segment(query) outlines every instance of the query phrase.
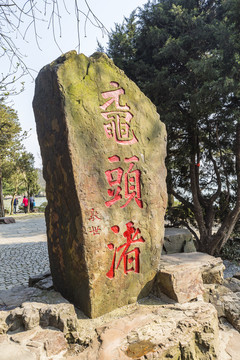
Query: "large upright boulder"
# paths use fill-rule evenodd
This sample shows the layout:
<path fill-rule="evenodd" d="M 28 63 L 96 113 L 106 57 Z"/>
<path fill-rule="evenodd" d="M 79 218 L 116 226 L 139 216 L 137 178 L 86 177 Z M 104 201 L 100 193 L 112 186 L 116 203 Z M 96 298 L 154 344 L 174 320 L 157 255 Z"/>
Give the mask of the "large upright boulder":
<path fill-rule="evenodd" d="M 82 54 L 78 55 L 73 51 L 62 56 L 41 70 L 37 78 L 33 104 L 43 163 L 43 172 L 45 180 L 48 203 L 46 214 L 49 256 L 54 286 L 65 297 L 79 307 L 90 317 L 96 317 L 115 308 L 135 301 L 148 294 L 159 264 L 164 234 L 164 216 L 167 196 L 165 183 L 166 171 L 164 163 L 166 147 L 166 132 L 152 103 L 144 95 L 106 55 L 98 53 L 88 58 Z"/>

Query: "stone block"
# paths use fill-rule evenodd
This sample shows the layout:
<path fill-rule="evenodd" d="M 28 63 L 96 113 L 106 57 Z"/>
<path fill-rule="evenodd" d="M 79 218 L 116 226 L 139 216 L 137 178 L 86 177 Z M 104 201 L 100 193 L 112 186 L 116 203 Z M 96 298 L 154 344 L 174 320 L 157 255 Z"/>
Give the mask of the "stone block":
<path fill-rule="evenodd" d="M 24 310 L 33 308 L 38 309 L 40 315 L 46 314 L 45 319 L 43 328 L 36 326 L 31 330 L 17 329 L 13 333 L 9 332 L 0 336 L 0 360 L 19 360 L 58 359 L 75 360 L 96 359 L 113 360 L 144 359 L 148 360 L 157 359 L 188 359 L 201 360 L 206 359 L 206 353 L 208 359 L 218 359 L 218 326 L 217 313 L 214 307 L 210 304 L 200 301 L 183 304 L 168 304 L 160 302 L 156 297 L 148 297 L 137 303 L 125 306 L 95 319 L 89 319 L 82 314 L 75 315 L 73 304 L 51 304 L 41 303 L 38 297 L 35 303 L 28 303 L 22 304 L 21 308 L 16 308 L 16 314 L 27 314 Z M 6 315 L 9 316 L 10 311 L 6 311 Z M 35 318 L 35 309 L 32 314 Z M 29 321 L 31 316 L 27 316 Z"/>
<path fill-rule="evenodd" d="M 240 272 L 237 272 L 237 273 L 233 275 L 233 277 L 239 280 L 240 280 Z"/>
<path fill-rule="evenodd" d="M 54 288 L 53 285 L 52 277 L 50 276 L 48 277 L 47 277 L 38 281 L 39 282 L 36 282 L 34 286 L 40 289 L 45 290 L 50 290 Z"/>
<path fill-rule="evenodd" d="M 12 217 L 0 217 L 0 224 L 7 224 L 14 223 L 16 222 L 14 218 Z"/>
<path fill-rule="evenodd" d="M 203 294 L 203 283 L 201 274 L 200 269 L 190 264 L 181 264 L 177 265 L 168 265 L 162 266 L 157 276 L 153 287 L 152 292 L 155 296 L 160 296 L 160 292 L 162 292 L 175 301 L 181 303 L 187 302 L 198 297 L 198 296 Z"/>
<path fill-rule="evenodd" d="M 240 280 L 234 277 L 232 278 L 224 279 L 223 285 L 228 288 L 233 292 L 239 292 L 240 294 Z"/>
<path fill-rule="evenodd" d="M 224 266 L 222 261 L 220 258 L 216 258 L 207 254 L 197 252 L 193 253 L 182 253 L 166 255 L 162 255 L 159 268 L 152 291 L 154 295 L 159 296 L 161 291 L 171 298 L 180 303 L 188 301 L 195 298 L 199 295 L 203 294 L 203 283 L 222 283 L 223 279 L 223 272 Z"/>
<path fill-rule="evenodd" d="M 198 268 L 199 268 L 202 274 L 203 282 L 205 284 L 211 284 L 215 283 L 220 284 L 222 283 L 224 278 L 223 273 L 225 267 L 221 258 L 212 256 L 205 253 L 197 252 L 191 253 L 179 253 L 167 255 L 163 255 L 160 263 L 160 267 L 167 265 L 174 265 L 189 264 Z"/>
<path fill-rule="evenodd" d="M 195 247 L 191 232 L 189 230 L 180 228 L 165 228 L 163 251 L 164 254 L 168 254 L 186 252 L 196 252 L 196 247 Z"/>
<path fill-rule="evenodd" d="M 44 279 L 50 276 L 51 276 L 51 272 L 47 271 L 47 272 L 37 275 L 33 275 L 29 277 L 29 282 L 28 280 L 29 286 L 29 287 L 33 287 L 35 284 Z"/>
<path fill-rule="evenodd" d="M 131 303 L 148 294 L 157 271 L 161 254 L 164 232 L 164 216 L 167 197 L 165 180 L 166 172 L 164 161 L 166 153 L 166 132 L 154 105 L 144 95 L 106 55 L 98 53 L 89 58 L 73 51 L 64 55 L 41 70 L 37 78 L 33 104 L 43 163 L 43 174 L 46 181 L 46 192 L 48 203 L 46 210 L 46 219 L 50 265 L 54 286 L 62 295 L 81 309 L 90 317 L 97 317 L 118 307 Z"/>

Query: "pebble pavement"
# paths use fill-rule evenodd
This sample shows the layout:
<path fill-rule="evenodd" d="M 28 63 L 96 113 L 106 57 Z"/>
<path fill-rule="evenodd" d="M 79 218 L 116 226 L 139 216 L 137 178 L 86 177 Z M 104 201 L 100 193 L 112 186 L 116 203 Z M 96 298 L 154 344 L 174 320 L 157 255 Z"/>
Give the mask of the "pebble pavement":
<path fill-rule="evenodd" d="M 49 264 L 47 246 L 47 240 L 45 219 L 43 214 L 22 214 L 14 216 L 16 223 L 6 224 L 0 224 L 0 290 L 5 290 L 17 285 L 27 285 L 28 283 L 29 276 L 39 274 L 49 270 Z"/>

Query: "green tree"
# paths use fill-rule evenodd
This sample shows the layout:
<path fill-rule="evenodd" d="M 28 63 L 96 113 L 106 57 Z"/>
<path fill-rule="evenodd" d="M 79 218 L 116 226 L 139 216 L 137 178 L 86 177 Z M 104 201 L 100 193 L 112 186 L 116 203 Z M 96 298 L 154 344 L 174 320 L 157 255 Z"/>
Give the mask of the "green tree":
<path fill-rule="evenodd" d="M 14 213 L 13 212 L 13 207 L 15 196 L 21 194 L 26 190 L 24 174 L 21 167 L 21 153 L 17 152 L 11 154 L 11 156 L 6 159 L 5 160 L 2 165 L 3 190 L 4 194 L 7 195 L 12 195 L 10 214 Z"/>
<path fill-rule="evenodd" d="M 3 187 L 4 194 L 10 195 L 12 196 L 10 213 L 13 214 L 13 207 L 15 196 L 26 192 L 29 200 L 30 195 L 36 194 L 39 191 L 40 187 L 38 183 L 38 170 L 34 168 L 34 158 L 33 154 L 25 151 L 23 146 L 20 151 L 11 152 L 11 156 L 8 156 L 3 163 L 2 167 Z"/>
<path fill-rule="evenodd" d="M 21 148 L 21 142 L 26 133 L 21 135 L 21 127 L 18 119 L 17 114 L 11 107 L 7 106 L 0 102 L 0 217 L 4 217 L 4 209 L 2 187 L 2 170 L 3 164 L 10 159 L 12 155 L 19 151 Z"/>
<path fill-rule="evenodd" d="M 29 199 L 31 195 L 38 193 L 40 187 L 38 183 L 38 171 L 34 166 L 34 158 L 33 154 L 25 151 L 22 154 L 20 161 L 20 165 L 23 173 L 25 184 L 25 189 L 27 193 L 28 199 L 28 212 L 30 207 L 30 203 Z"/>
<path fill-rule="evenodd" d="M 239 117 L 240 87 L 239 34 L 239 20 L 231 6 L 235 5 L 239 12 L 239 1 L 229 0 L 161 0 L 148 3 L 121 25 L 117 25 L 110 35 L 108 53 L 115 63 L 124 70 L 127 75 L 137 83 L 142 90 L 155 104 L 162 120 L 166 124 L 168 133 L 168 153 L 167 160 L 168 174 L 167 181 L 169 194 L 175 196 L 182 204 L 184 217 L 180 220 L 194 233 L 198 246 L 198 250 L 213 254 L 219 251 L 229 237 L 239 216 L 240 210 L 240 122 Z M 224 218 L 216 232 L 213 231 L 216 221 L 223 212 Z M 192 225 L 198 228 L 199 236 L 197 233 Z"/>

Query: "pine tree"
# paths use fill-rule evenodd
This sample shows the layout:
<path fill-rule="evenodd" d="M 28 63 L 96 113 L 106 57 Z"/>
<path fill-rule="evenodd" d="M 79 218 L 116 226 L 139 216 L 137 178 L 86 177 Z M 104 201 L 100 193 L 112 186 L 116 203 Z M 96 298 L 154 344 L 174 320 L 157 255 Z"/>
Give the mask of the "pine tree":
<path fill-rule="evenodd" d="M 239 17 L 234 17 L 233 4 L 239 12 L 239 2 L 235 0 L 216 1 L 208 0 L 162 0 L 153 2 L 149 2 L 113 31 L 110 36 L 108 53 L 113 59 L 156 105 L 162 121 L 166 124 L 168 132 L 168 154 L 167 158 L 168 176 L 168 193 L 180 201 L 183 212 L 179 221 L 190 229 L 197 240 L 198 250 L 213 254 L 219 251 L 229 237 L 238 219 L 240 212 L 240 124 L 239 115 L 240 93 L 240 75 L 239 35 Z M 223 219 L 215 233 L 213 229 L 220 217 Z M 127 42 L 125 52 L 125 38 Z M 194 231 L 197 226 L 198 232 Z"/>

